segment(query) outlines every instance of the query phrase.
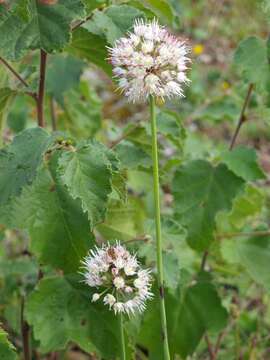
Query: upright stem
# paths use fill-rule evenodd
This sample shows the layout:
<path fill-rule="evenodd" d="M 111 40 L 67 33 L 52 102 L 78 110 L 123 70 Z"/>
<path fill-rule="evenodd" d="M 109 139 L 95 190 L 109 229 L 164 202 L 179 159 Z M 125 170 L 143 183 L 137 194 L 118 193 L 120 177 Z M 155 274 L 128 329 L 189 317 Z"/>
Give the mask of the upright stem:
<path fill-rule="evenodd" d="M 168 344 L 167 325 L 164 292 L 163 266 L 162 251 L 161 221 L 160 214 L 160 204 L 159 181 L 159 169 L 158 158 L 157 135 L 156 117 L 155 110 L 155 101 L 153 97 L 154 96 L 150 96 L 150 108 L 151 118 L 152 140 L 152 150 L 153 172 L 154 188 L 155 210 L 156 236 L 157 264 L 158 276 L 158 280 L 160 300 L 160 308 L 162 331 L 162 337 L 164 353 L 164 360 L 170 360 L 169 346 Z"/>
<path fill-rule="evenodd" d="M 53 96 L 50 96 L 50 104 L 51 118 L 52 126 L 52 130 L 55 131 L 57 130 L 56 121 L 55 104 L 55 102 Z"/>
<path fill-rule="evenodd" d="M 119 318 L 119 326 L 120 334 L 121 350 L 121 355 L 120 359 L 122 360 L 126 360 L 126 356 L 125 339 L 124 331 L 123 320 L 123 316 L 121 312 L 120 312 L 118 316 Z"/>
<path fill-rule="evenodd" d="M 37 99 L 37 110 L 38 124 L 41 128 L 45 126 L 44 117 L 44 101 L 45 85 L 46 65 L 47 57 L 47 53 L 43 50 L 41 48 L 40 55 L 40 72 L 39 87 Z"/>
<path fill-rule="evenodd" d="M 248 88 L 248 89 L 243 105 L 239 118 L 237 126 L 234 134 L 230 145 L 229 150 L 232 150 L 234 146 L 241 127 L 246 120 L 245 113 L 247 107 L 249 102 L 252 91 L 253 91 L 254 85 L 255 84 L 251 83 Z"/>
<path fill-rule="evenodd" d="M 30 330 L 29 326 L 25 320 L 24 317 L 24 298 L 23 296 L 21 303 L 21 332 L 22 336 L 23 350 L 24 360 L 31 360 L 30 338 Z"/>

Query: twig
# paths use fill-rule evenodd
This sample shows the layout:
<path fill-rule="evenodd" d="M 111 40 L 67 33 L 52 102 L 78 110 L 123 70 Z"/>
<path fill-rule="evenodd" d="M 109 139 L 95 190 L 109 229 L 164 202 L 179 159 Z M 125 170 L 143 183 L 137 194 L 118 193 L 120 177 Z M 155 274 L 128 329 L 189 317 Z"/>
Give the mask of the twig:
<path fill-rule="evenodd" d="M 55 106 L 55 102 L 53 96 L 50 96 L 50 108 L 51 116 L 52 126 L 52 130 L 55 131 L 57 130 L 56 119 Z"/>
<path fill-rule="evenodd" d="M 206 342 L 209 354 L 211 360 L 215 360 L 216 358 L 215 353 L 213 347 L 213 345 L 212 345 L 208 336 L 207 333 L 206 333 L 204 337 Z"/>
<path fill-rule="evenodd" d="M 20 75 L 6 60 L 1 57 L 0 56 L 0 60 L 10 71 L 25 87 L 26 87 L 30 86 L 28 84 Z"/>
<path fill-rule="evenodd" d="M 1 57 L 0 56 L 0 60 L 17 79 L 27 88 L 29 87 L 29 85 L 21 76 L 6 60 Z M 24 93 L 30 96 L 36 100 L 37 97 L 36 93 L 28 91 L 27 91 Z"/>
<path fill-rule="evenodd" d="M 209 253 L 210 252 L 206 251 L 203 253 L 203 257 L 202 258 L 200 270 L 203 271 L 204 271 L 206 263 L 207 258 Z"/>
<path fill-rule="evenodd" d="M 254 85 L 255 84 L 251 83 L 248 88 L 248 89 L 244 102 L 240 115 L 236 129 L 234 134 L 230 145 L 229 150 L 232 150 L 234 146 L 241 127 L 246 120 L 245 113 L 247 107 L 249 102 L 252 91 L 254 87 Z"/>
<path fill-rule="evenodd" d="M 46 70 L 47 54 L 44 50 L 40 49 L 40 72 L 39 87 L 37 99 L 37 110 L 38 124 L 41 128 L 45 126 L 44 117 L 44 108 L 43 110 L 44 105 L 44 101 L 45 83 Z"/>
<path fill-rule="evenodd" d="M 86 22 L 92 18 L 93 14 L 92 12 L 90 15 L 85 18 L 85 19 L 80 21 L 71 28 L 71 31 L 73 31 L 80 27 L 82 25 Z"/>
<path fill-rule="evenodd" d="M 24 297 L 22 297 L 21 304 L 21 330 L 23 346 L 23 350 L 24 360 L 31 360 L 30 340 L 30 328 L 26 321 L 24 319 Z"/>
<path fill-rule="evenodd" d="M 108 147 L 113 148 L 117 145 L 122 141 L 128 137 L 135 129 L 141 125 L 141 122 L 139 122 L 132 127 L 126 132 L 122 134 L 119 138 L 112 142 L 110 146 Z"/>
<path fill-rule="evenodd" d="M 141 236 L 143 237 L 139 237 L 135 238 L 125 241 L 125 244 L 129 243 L 143 241 L 143 242 L 147 242 L 151 239 L 147 236 Z"/>
<path fill-rule="evenodd" d="M 249 237 L 254 236 L 259 236 L 257 237 L 263 236 L 261 237 L 270 235 L 270 231 L 257 231 L 253 232 L 240 232 L 219 234 L 215 236 L 220 239 L 225 238 L 229 238 L 245 236 Z"/>
<path fill-rule="evenodd" d="M 214 350 L 215 356 L 217 356 L 220 348 L 221 343 L 224 337 L 226 332 L 225 331 L 225 330 L 221 332 L 220 333 L 218 336 Z"/>

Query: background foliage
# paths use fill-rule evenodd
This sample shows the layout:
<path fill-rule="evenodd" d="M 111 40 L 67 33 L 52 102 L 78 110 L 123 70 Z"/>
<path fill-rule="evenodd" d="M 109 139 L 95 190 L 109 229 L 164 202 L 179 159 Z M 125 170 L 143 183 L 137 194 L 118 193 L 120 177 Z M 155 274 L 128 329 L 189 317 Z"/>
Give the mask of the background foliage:
<path fill-rule="evenodd" d="M 147 105 L 129 105 L 115 89 L 111 66 L 107 60 L 107 48 L 132 27 L 136 18 L 150 19 L 154 17 L 190 42 L 193 63 L 188 75 L 192 80 L 184 99 L 159 104 L 158 121 L 162 193 L 162 217 L 167 310 L 171 351 L 175 359 L 269 359 L 270 353 L 270 285 L 269 172 L 270 168 L 269 147 L 270 85 L 268 32 L 270 8 L 269 1 L 112 0 L 0 0 L 0 303 L 0 358 L 4 360 L 27 358 L 27 344 L 30 339 L 32 359 L 115 359 L 119 354 L 117 322 L 113 314 L 100 305 L 91 303 L 91 291 L 82 284 L 79 272 L 81 259 L 96 242 L 118 239 L 137 252 L 142 262 L 155 269 L 154 217 L 151 166 L 151 142 Z M 145 314 L 124 320 L 129 359 L 162 359 L 158 303 L 155 299 L 149 303 Z M 45 125 L 40 115 L 42 107 L 45 113 Z M 45 80 L 45 96 L 41 93 Z"/>

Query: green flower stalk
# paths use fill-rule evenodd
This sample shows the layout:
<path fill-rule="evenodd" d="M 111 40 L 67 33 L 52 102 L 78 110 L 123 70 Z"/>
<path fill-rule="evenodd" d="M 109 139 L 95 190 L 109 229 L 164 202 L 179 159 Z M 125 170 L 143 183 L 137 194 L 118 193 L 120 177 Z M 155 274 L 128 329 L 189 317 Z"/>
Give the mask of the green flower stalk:
<path fill-rule="evenodd" d="M 178 96 L 183 96 L 182 85 L 189 81 L 186 76 L 187 63 L 189 62 L 187 55 L 189 51 L 185 43 L 169 33 L 164 27 L 160 26 L 156 20 L 146 23 L 142 20 L 137 20 L 134 25 L 134 31 L 117 41 L 114 47 L 110 49 L 110 60 L 114 68 L 113 70 L 114 74 L 118 79 L 119 87 L 131 102 L 141 102 L 149 100 L 150 105 L 152 136 L 153 175 L 154 185 L 155 212 L 156 232 L 156 249 L 158 280 L 160 296 L 160 311 L 162 330 L 161 328 L 165 360 L 170 360 L 169 344 L 167 330 L 167 325 L 165 305 L 163 268 L 162 251 L 162 240 L 160 210 L 159 175 L 157 136 L 157 129 L 155 107 L 155 98 L 163 99 Z"/>
<path fill-rule="evenodd" d="M 167 326 L 166 314 L 165 305 L 164 282 L 163 270 L 162 247 L 161 221 L 160 212 L 160 202 L 159 179 L 159 168 L 158 157 L 157 134 L 156 118 L 155 105 L 155 101 L 154 97 L 150 94 L 150 108 L 151 120 L 152 142 L 152 150 L 153 172 L 154 193 L 155 207 L 155 213 L 156 235 L 157 263 L 158 277 L 158 281 L 160 300 L 160 309 L 162 329 L 162 333 L 164 352 L 164 359 L 170 359 L 169 345 L 168 341 Z"/>

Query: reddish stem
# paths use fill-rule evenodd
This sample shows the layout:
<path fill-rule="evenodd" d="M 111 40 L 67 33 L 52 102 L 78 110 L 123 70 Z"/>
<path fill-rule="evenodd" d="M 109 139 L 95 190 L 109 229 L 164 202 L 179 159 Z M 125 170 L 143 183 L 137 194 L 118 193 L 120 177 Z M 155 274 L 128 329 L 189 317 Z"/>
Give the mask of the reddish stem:
<path fill-rule="evenodd" d="M 40 55 L 40 72 L 39 87 L 37 99 L 37 113 L 38 125 L 41 127 L 45 127 L 44 114 L 44 104 L 45 84 L 46 69 L 47 57 L 47 53 L 43 50 L 41 48 Z"/>

